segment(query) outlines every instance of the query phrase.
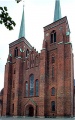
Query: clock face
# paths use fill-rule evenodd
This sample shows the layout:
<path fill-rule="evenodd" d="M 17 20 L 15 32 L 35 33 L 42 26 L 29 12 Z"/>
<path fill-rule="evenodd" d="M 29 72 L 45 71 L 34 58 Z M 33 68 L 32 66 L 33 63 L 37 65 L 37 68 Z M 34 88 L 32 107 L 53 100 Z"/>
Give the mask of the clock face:
<path fill-rule="evenodd" d="M 46 33 L 46 36 L 49 36 L 49 33 Z"/>

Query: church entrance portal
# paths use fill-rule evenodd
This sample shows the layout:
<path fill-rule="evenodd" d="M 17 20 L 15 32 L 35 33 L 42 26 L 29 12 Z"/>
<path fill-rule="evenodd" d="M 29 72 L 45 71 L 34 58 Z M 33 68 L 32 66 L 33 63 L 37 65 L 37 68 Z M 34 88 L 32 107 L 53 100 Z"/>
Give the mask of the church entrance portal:
<path fill-rule="evenodd" d="M 34 116 L 34 109 L 31 105 L 29 108 L 29 116 Z"/>
<path fill-rule="evenodd" d="M 34 110 L 33 106 L 28 106 L 26 109 L 26 116 L 33 117 L 34 115 Z"/>

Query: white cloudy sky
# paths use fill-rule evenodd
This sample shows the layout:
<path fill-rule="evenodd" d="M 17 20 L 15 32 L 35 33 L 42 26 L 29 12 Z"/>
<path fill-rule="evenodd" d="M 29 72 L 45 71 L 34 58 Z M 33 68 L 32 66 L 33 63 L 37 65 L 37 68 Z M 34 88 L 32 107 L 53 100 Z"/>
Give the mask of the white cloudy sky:
<path fill-rule="evenodd" d="M 55 0 L 25 0 L 25 25 L 26 33 L 25 31 L 26 37 L 26 38 L 31 44 L 33 46 L 40 52 L 41 48 L 42 48 L 42 44 L 44 37 L 43 31 L 43 27 L 53 22 L 54 12 Z M 16 23 L 16 26 L 13 31 L 10 31 L 6 29 L 4 25 L 0 25 L 0 57 L 0 91 L 3 87 L 4 83 L 4 69 L 7 59 L 9 51 L 9 43 L 13 42 L 13 41 L 18 39 L 19 32 L 21 20 L 23 7 L 23 2 L 21 2 L 18 4 L 14 1 L 16 0 L 0 0 L 0 6 L 7 6 L 10 15 Z M 71 34 L 71 41 L 73 45 L 73 53 L 75 53 L 75 46 L 74 48 L 75 40 L 75 8 L 75 0 L 60 0 L 61 4 L 61 7 L 62 17 L 67 16 L 70 28 Z"/>

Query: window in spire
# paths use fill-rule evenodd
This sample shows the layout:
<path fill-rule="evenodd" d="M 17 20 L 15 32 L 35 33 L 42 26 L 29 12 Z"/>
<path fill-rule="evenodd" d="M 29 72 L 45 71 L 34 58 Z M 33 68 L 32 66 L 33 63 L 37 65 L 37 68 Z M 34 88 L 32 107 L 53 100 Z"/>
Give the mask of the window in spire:
<path fill-rule="evenodd" d="M 50 43 L 55 43 L 56 41 L 56 31 L 54 29 L 51 33 Z"/>
<path fill-rule="evenodd" d="M 14 51 L 14 57 L 18 57 L 18 48 L 16 47 Z"/>
<path fill-rule="evenodd" d="M 56 42 L 56 32 L 54 32 L 54 42 Z"/>
<path fill-rule="evenodd" d="M 51 43 L 53 43 L 53 34 L 51 34 Z"/>

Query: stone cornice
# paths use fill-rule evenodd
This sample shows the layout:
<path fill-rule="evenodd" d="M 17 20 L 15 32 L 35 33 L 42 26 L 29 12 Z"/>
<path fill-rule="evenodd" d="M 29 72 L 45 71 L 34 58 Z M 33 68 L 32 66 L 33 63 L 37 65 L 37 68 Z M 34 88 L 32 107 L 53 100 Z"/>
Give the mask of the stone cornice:
<path fill-rule="evenodd" d="M 67 17 L 66 16 L 63 18 L 59 19 L 59 20 L 48 25 L 44 27 L 44 31 L 50 30 L 50 29 L 55 27 L 65 22 L 66 20 L 67 22 Z"/>
<path fill-rule="evenodd" d="M 9 48 L 10 48 L 15 45 L 20 43 L 23 42 L 29 46 L 31 49 L 32 47 L 28 41 L 23 37 L 9 44 Z"/>

